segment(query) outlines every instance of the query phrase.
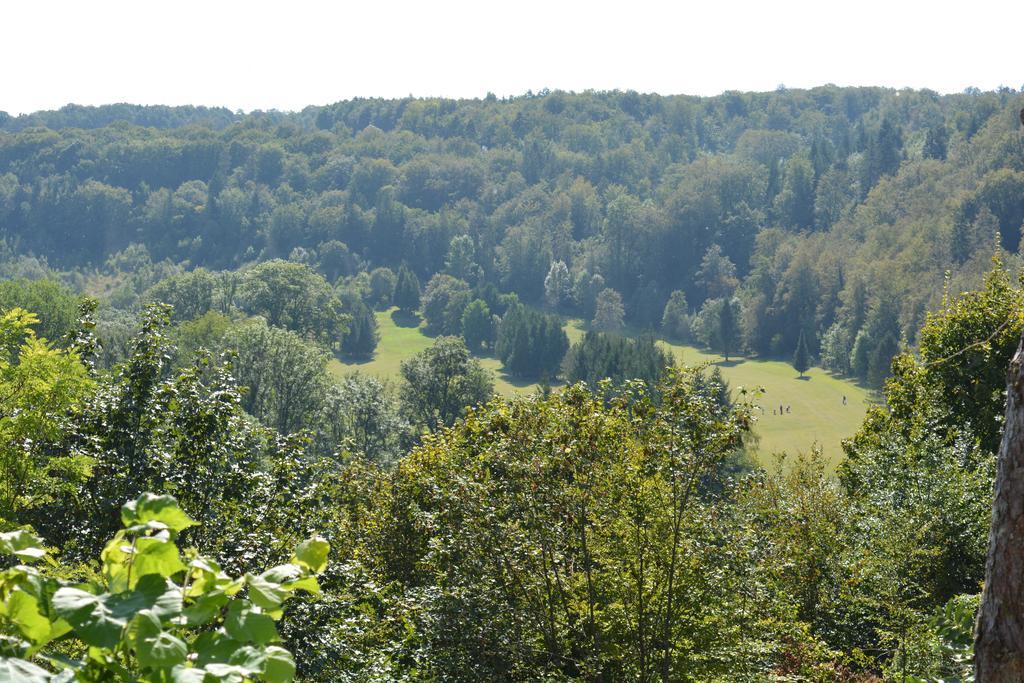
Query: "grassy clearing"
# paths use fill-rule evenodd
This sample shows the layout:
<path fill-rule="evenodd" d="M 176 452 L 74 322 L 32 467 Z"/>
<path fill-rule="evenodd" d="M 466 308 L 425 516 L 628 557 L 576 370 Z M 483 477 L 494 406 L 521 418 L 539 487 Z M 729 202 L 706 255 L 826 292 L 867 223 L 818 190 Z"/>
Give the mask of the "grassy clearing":
<path fill-rule="evenodd" d="M 732 388 L 764 389 L 764 393 L 755 397 L 758 421 L 755 430 L 758 441 L 756 450 L 763 463 L 769 464 L 773 453 L 807 451 L 816 444 L 821 446 L 827 459 L 835 464 L 841 457 L 840 441 L 853 434 L 859 426 L 873 397 L 872 393 L 848 381 L 839 379 L 818 368 L 812 368 L 802 380 L 787 362 L 733 358 L 728 363 L 720 356 L 693 347 L 660 342 L 666 348 L 671 350 L 680 362 L 690 365 L 709 363 L 719 367 Z M 398 378 L 401 361 L 428 347 L 433 341 L 420 330 L 418 318 L 402 318 L 396 311 L 377 312 L 381 340 L 373 359 L 365 362 L 343 362 L 333 359 L 329 369 L 336 377 L 357 371 L 383 378 Z M 503 373 L 501 363 L 495 358 L 481 358 L 482 365 L 494 373 L 496 390 L 505 396 L 535 392 L 536 385 L 516 380 Z M 568 321 L 566 331 L 573 343 L 584 334 L 584 326 L 578 321 Z M 777 413 L 781 404 L 783 413 Z"/>

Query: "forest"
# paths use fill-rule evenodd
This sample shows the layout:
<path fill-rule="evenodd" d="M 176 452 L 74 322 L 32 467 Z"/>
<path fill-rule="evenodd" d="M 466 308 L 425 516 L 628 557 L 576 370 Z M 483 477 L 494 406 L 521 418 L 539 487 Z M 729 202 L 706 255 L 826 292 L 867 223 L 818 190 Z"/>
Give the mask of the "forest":
<path fill-rule="evenodd" d="M 0 116 L 0 683 L 54 681 L 844 681 L 972 681 L 973 629 L 983 584 L 1006 399 L 1006 373 L 1024 329 L 1024 138 L 1019 91 L 961 92 L 825 87 L 707 97 L 548 91 L 513 98 L 353 100 L 291 112 L 115 105 Z M 754 458 L 758 422 L 767 419 L 757 387 L 732 386 L 721 373 L 739 358 L 784 361 L 800 381 L 812 365 L 874 392 L 875 403 L 834 464 L 818 448 Z M 379 314 L 431 340 L 387 377 L 328 370 L 375 356 Z M 665 350 L 664 339 L 715 352 L 721 363 L 688 365 Z M 485 360 L 538 389 L 522 396 L 500 396 Z M 567 320 L 586 329 L 570 339 Z"/>

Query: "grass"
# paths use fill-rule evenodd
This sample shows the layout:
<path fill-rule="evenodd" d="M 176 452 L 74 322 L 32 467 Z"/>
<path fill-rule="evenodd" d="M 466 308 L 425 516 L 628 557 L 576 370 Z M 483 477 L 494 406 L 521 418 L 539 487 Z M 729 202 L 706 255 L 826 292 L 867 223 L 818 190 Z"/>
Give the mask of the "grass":
<path fill-rule="evenodd" d="M 763 464 L 769 464 L 773 453 L 808 451 L 816 444 L 821 447 L 827 460 L 834 465 L 842 458 L 841 440 L 852 435 L 860 425 L 873 397 L 871 392 L 849 381 L 837 378 L 818 368 L 811 368 L 802 380 L 789 364 L 784 362 L 733 357 L 726 363 L 723 357 L 693 347 L 660 341 L 664 348 L 671 350 L 679 361 L 688 365 L 709 363 L 718 367 L 733 389 L 763 389 L 764 393 L 755 396 L 757 423 L 754 430 L 757 440 L 754 450 Z M 356 371 L 387 379 L 396 379 L 399 375 L 401 361 L 428 347 L 434 341 L 422 332 L 418 316 L 404 317 L 393 310 L 376 313 L 381 339 L 373 358 L 364 362 L 331 361 L 330 370 L 336 377 Z M 507 396 L 526 394 L 536 391 L 536 385 L 518 380 L 504 373 L 499 360 L 484 356 L 480 363 L 494 373 L 496 391 Z M 571 341 L 575 342 L 585 333 L 584 325 L 578 321 L 569 321 L 565 329 Z M 784 413 L 777 414 L 781 404 Z"/>

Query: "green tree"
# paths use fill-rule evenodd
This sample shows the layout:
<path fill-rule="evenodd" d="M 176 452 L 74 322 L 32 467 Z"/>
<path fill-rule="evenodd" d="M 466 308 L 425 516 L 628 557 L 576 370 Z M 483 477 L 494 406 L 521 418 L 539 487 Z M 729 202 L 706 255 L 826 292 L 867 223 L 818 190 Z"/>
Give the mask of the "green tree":
<path fill-rule="evenodd" d="M 333 454 L 339 450 L 350 450 L 380 464 L 388 464 L 397 460 L 409 438 L 410 426 L 402 414 L 388 387 L 377 378 L 356 373 L 346 376 L 328 388 L 316 430 L 316 442 L 321 453 Z"/>
<path fill-rule="evenodd" d="M 571 298 L 571 281 L 567 266 L 564 261 L 558 260 L 552 263 L 544 282 L 544 297 L 545 305 L 553 311 L 557 311 Z"/>
<path fill-rule="evenodd" d="M 391 269 L 384 267 L 380 267 L 370 271 L 370 302 L 374 308 L 382 310 L 389 308 L 392 305 L 397 283 L 397 277 Z"/>
<path fill-rule="evenodd" d="M 356 299 L 347 312 L 349 320 L 348 325 L 348 333 L 342 338 L 341 352 L 358 357 L 371 357 L 380 339 L 376 317 L 369 307 L 365 305 L 361 299 Z"/>
<path fill-rule="evenodd" d="M 45 447 L 59 438 L 64 420 L 76 406 L 86 399 L 92 383 L 77 351 L 56 349 L 43 339 L 37 337 L 32 328 L 40 322 L 36 316 L 18 307 L 0 314 L 0 394 L 3 398 L 0 414 L 0 519 L 14 524 L 20 520 L 22 511 L 38 507 L 67 488 L 86 478 L 90 462 L 72 453 L 51 452 Z"/>
<path fill-rule="evenodd" d="M 723 299 L 719 306 L 715 329 L 715 339 L 717 348 L 727 362 L 731 353 L 737 346 L 740 338 L 738 304 L 734 299 Z"/>
<path fill-rule="evenodd" d="M 415 422 L 431 430 L 450 425 L 463 414 L 466 408 L 485 403 L 493 394 L 493 383 L 488 373 L 470 354 L 462 340 L 456 337 L 440 337 L 429 347 L 401 364 L 402 384 L 400 394 L 403 407 Z"/>
<path fill-rule="evenodd" d="M 414 312 L 420 308 L 420 286 L 419 281 L 415 274 L 403 263 L 398 273 L 393 302 L 401 310 L 405 312 Z"/>
<path fill-rule="evenodd" d="M 337 347 L 347 328 L 347 318 L 342 312 L 341 303 L 326 280 L 303 264 L 275 260 L 262 263 L 245 272 L 239 293 L 240 307 L 248 314 L 265 316 L 268 325 L 288 329 L 300 335 L 310 337 L 330 347 Z"/>
<path fill-rule="evenodd" d="M 241 405 L 245 410 L 282 434 L 290 434 L 312 426 L 322 406 L 327 386 L 326 367 L 329 355 L 319 347 L 304 340 L 295 333 L 268 325 L 261 320 L 257 319 L 238 326 L 228 332 L 223 339 L 223 347 L 238 354 L 232 368 L 240 385 L 247 388 Z"/>
<path fill-rule="evenodd" d="M 475 284 L 482 275 L 481 267 L 475 262 L 475 248 L 472 237 L 468 235 L 457 235 L 451 240 L 445 262 L 445 272 L 455 278 L 466 282 L 471 285 Z"/>
<path fill-rule="evenodd" d="M 666 336 L 679 341 L 689 341 L 691 332 L 690 325 L 689 306 L 686 299 L 685 293 L 680 290 L 675 290 L 671 295 L 664 309 L 661 322 L 662 331 Z"/>
<path fill-rule="evenodd" d="M 466 306 L 462 315 L 462 336 L 471 352 L 476 353 L 483 349 L 487 348 L 493 343 L 495 336 L 494 324 L 490 310 L 486 303 L 480 299 L 476 299 Z"/>
<path fill-rule="evenodd" d="M 625 312 L 621 295 L 613 289 L 607 287 L 597 295 L 594 318 L 591 324 L 596 330 L 607 332 L 620 332 L 624 326 L 624 318 Z"/>
<path fill-rule="evenodd" d="M 421 301 L 423 315 L 426 321 L 426 329 L 433 334 L 461 334 L 462 313 L 470 300 L 470 288 L 465 282 L 448 275 L 439 273 L 433 276 L 424 290 Z"/>
<path fill-rule="evenodd" d="M 797 370 L 802 379 L 805 371 L 810 367 L 810 359 L 805 336 L 802 330 L 795 350 L 792 363 L 793 368 Z"/>
<path fill-rule="evenodd" d="M 516 304 L 507 310 L 498 327 L 495 352 L 509 372 L 518 377 L 543 377 L 551 379 L 557 374 L 569 345 L 568 338 L 563 329 L 560 318 L 555 315 L 539 313 L 521 304 Z"/>
<path fill-rule="evenodd" d="M 16 279 L 0 281 L 0 311 L 4 312 L 17 308 L 32 312 L 38 319 L 33 328 L 38 337 L 58 343 L 76 327 L 78 304 L 78 298 L 69 290 L 57 282 L 47 279 L 35 280 Z"/>

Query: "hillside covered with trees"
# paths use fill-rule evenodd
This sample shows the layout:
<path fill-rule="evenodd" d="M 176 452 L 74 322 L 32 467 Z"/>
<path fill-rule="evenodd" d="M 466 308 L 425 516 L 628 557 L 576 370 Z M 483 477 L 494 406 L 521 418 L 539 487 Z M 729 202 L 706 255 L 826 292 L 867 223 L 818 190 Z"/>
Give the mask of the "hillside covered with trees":
<path fill-rule="evenodd" d="M 879 386 L 899 348 L 917 343 L 916 332 L 947 286 L 954 292 L 979 282 L 997 245 L 1015 260 L 1024 220 L 1024 165 L 1017 113 L 1022 98 L 1013 90 L 940 96 L 932 91 L 826 87 L 703 98 L 622 93 L 545 93 L 506 100 L 356 100 L 290 113 L 126 106 L 84 107 L 0 119 L 0 231 L 8 273 L 35 274 L 45 267 L 122 308 L 136 306 L 159 280 L 187 271 L 220 277 L 276 258 L 307 266 L 346 294 L 339 299 L 355 324 L 346 352 L 370 354 L 375 343 L 367 310 L 408 299 L 413 275 L 429 330 L 465 337 L 473 349 L 494 343 L 499 326 L 486 324 L 487 314 L 504 316 L 512 294 L 529 306 L 595 321 L 596 329 L 646 328 L 723 351 L 791 359 L 803 335 L 809 355 L 827 368 Z M 517 362 L 514 374 L 550 374 L 553 363 L 540 353 L 527 369 Z M 234 296 L 237 280 L 231 276 L 219 298 Z"/>
<path fill-rule="evenodd" d="M 1007 368 L 1024 333 L 1021 232 L 1024 215 L 1024 156 L 1017 91 L 959 93 L 827 87 L 702 98 L 612 93 L 544 93 L 505 100 L 357 100 L 290 113 L 114 105 L 0 118 L 0 683 L 287 681 L 800 681 L 856 683 L 972 680 L 972 629 L 986 572 L 993 497 L 1003 439 Z M 878 389 L 878 399 L 832 469 L 818 451 L 782 454 L 765 466 L 750 459 L 759 413 L 757 389 L 728 386 L 719 367 L 688 367 L 666 352 L 657 337 L 707 346 L 725 357 L 758 356 L 792 363 L 794 384 L 813 363 Z M 430 340 L 386 380 L 360 373 L 331 376 L 332 361 L 370 359 L 379 341 L 378 315 Z M 498 397 L 484 359 L 539 389 L 526 396 Z M 572 343 L 564 330 L 568 316 L 589 322 Z"/>

